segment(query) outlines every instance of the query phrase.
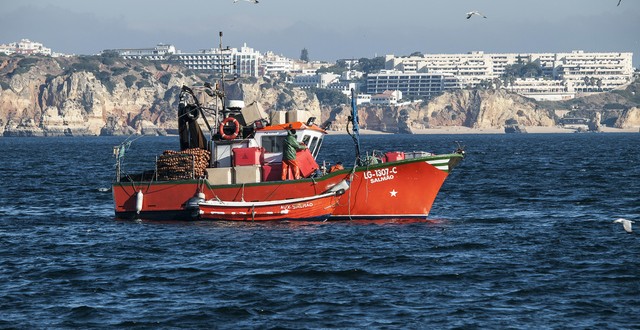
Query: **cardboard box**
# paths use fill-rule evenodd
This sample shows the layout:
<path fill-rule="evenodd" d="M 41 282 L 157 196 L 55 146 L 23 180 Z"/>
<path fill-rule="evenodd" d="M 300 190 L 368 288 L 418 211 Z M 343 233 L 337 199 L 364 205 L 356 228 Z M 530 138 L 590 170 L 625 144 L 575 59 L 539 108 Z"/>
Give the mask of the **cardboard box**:
<path fill-rule="evenodd" d="M 249 125 L 261 119 L 268 120 L 269 116 L 267 114 L 262 108 L 258 102 L 254 102 L 247 106 L 241 109 L 241 113 L 244 120 L 247 125 Z"/>
<path fill-rule="evenodd" d="M 216 185 L 233 184 L 233 172 L 231 168 L 228 167 L 224 168 L 206 168 L 207 181 L 212 185 Z"/>
<path fill-rule="evenodd" d="M 264 149 L 259 147 L 250 147 L 246 148 L 233 148 L 233 166 L 242 166 L 259 165 L 264 162 Z"/>
<path fill-rule="evenodd" d="M 306 123 L 311 116 L 311 112 L 304 110 L 291 110 L 287 112 L 287 122 L 301 122 Z"/>
<path fill-rule="evenodd" d="M 287 122 L 286 119 L 286 111 L 273 111 L 271 114 L 271 125 L 275 125 L 284 124 Z"/>
<path fill-rule="evenodd" d="M 236 184 L 249 183 L 253 183 L 260 182 L 262 177 L 261 169 L 261 165 L 250 165 L 244 166 L 233 167 L 235 175 L 234 176 Z"/>

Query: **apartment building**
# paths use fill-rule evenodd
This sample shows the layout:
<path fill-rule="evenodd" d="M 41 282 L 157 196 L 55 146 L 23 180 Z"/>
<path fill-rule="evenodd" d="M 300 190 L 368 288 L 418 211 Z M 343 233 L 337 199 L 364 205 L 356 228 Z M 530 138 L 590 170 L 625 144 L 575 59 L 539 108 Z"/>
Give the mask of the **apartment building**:
<path fill-rule="evenodd" d="M 383 70 L 376 74 L 369 74 L 367 77 L 367 94 L 380 94 L 387 90 L 397 90 L 408 96 L 421 96 L 432 97 L 446 90 L 463 88 L 464 85 L 457 77 L 450 73 L 432 73 L 404 72 L 396 70 Z"/>
<path fill-rule="evenodd" d="M 579 92 L 586 93 L 608 91 L 623 86 L 633 80 L 632 52 L 591 53 L 582 51 L 573 51 L 569 53 L 529 53 L 525 54 L 515 53 L 490 54 L 479 51 L 464 54 L 434 54 L 400 57 L 389 55 L 385 56 L 385 70 L 396 72 L 397 79 L 409 80 L 409 85 L 401 86 L 403 91 L 410 95 L 419 94 L 430 97 L 433 93 L 433 87 L 437 87 L 437 83 L 432 84 L 428 91 L 418 88 L 411 80 L 417 74 L 440 74 L 453 76 L 449 84 L 443 84 L 443 91 L 450 88 L 472 88 L 482 83 L 500 78 L 510 64 L 538 62 L 546 79 L 525 79 L 509 82 L 503 86 L 526 95 L 534 95 L 544 100 L 547 90 L 557 94 L 574 95 Z M 368 93 L 378 93 L 386 89 L 393 89 L 394 86 L 375 85 Z M 555 91 L 562 86 L 562 91 Z"/>
<path fill-rule="evenodd" d="M 131 58 L 153 60 L 176 60 L 183 63 L 188 68 L 194 70 L 205 70 L 218 73 L 233 74 L 246 77 L 248 76 L 257 77 L 259 73 L 259 60 L 262 54 L 245 45 L 240 48 L 230 48 L 222 49 L 214 48 L 202 50 L 194 53 L 184 53 L 177 51 L 173 45 L 158 44 L 156 47 L 150 48 L 122 49 L 115 49 L 109 51 L 116 51 L 124 58 Z"/>
<path fill-rule="evenodd" d="M 264 76 L 265 75 L 271 75 L 271 76 L 292 71 L 294 67 L 294 61 L 281 55 L 277 55 L 270 51 L 267 51 L 262 57 L 260 65 L 260 74 Z"/>
<path fill-rule="evenodd" d="M 116 52 L 122 57 L 126 59 L 136 59 L 159 60 L 163 60 L 167 58 L 167 57 L 176 53 L 176 49 L 175 46 L 166 44 L 158 43 L 155 47 L 151 48 L 131 48 L 121 49 L 107 50 Z"/>

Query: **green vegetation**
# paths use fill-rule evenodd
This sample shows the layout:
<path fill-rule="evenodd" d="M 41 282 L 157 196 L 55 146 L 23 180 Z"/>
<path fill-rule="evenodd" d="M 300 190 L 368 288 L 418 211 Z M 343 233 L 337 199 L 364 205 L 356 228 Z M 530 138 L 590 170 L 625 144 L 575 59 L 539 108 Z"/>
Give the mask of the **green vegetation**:
<path fill-rule="evenodd" d="M 28 72 L 34 65 L 40 61 L 40 59 L 36 57 L 27 57 L 20 59 L 17 63 L 16 67 L 8 76 L 10 77 Z"/>
<path fill-rule="evenodd" d="M 97 73 L 100 71 L 100 63 L 95 56 L 81 56 L 77 58 L 78 62 L 72 64 L 68 71 L 81 71 Z"/>
<path fill-rule="evenodd" d="M 504 75 L 502 76 L 505 78 L 515 77 L 518 78 L 538 78 L 543 77 L 543 71 L 539 60 L 536 60 L 532 62 L 524 63 L 520 62 L 515 64 L 506 66 Z"/>
<path fill-rule="evenodd" d="M 171 73 L 167 73 L 163 75 L 159 78 L 159 80 L 160 82 L 168 86 L 170 81 L 172 77 L 172 75 Z"/>
<path fill-rule="evenodd" d="M 346 71 L 348 70 L 346 63 L 344 60 L 338 60 L 334 65 L 327 67 L 323 67 L 317 70 L 317 74 L 328 73 L 341 74 Z"/>
<path fill-rule="evenodd" d="M 119 58 L 119 56 L 116 52 L 115 56 L 111 53 L 102 53 L 104 54 L 100 55 L 100 62 L 105 65 L 110 66 L 114 65 L 118 60 Z"/>
<path fill-rule="evenodd" d="M 321 105 L 327 105 L 331 106 L 338 105 L 349 104 L 350 102 L 349 98 L 341 92 L 336 90 L 326 89 L 312 88 L 307 91 L 316 95 Z"/>
<path fill-rule="evenodd" d="M 100 80 L 102 84 L 106 87 L 109 92 L 112 93 L 115 88 L 115 84 L 116 83 L 111 80 L 111 73 L 106 71 L 101 71 L 97 73 L 95 73 L 96 78 Z"/>
<path fill-rule="evenodd" d="M 27 57 L 22 59 L 16 64 L 20 67 L 30 67 L 39 62 L 40 60 L 39 58 L 35 57 Z"/>
<path fill-rule="evenodd" d="M 128 72 L 130 71 L 129 68 L 125 67 L 116 67 L 112 69 L 112 73 L 114 76 L 118 76 Z"/>
<path fill-rule="evenodd" d="M 30 67 L 17 67 L 13 70 L 14 71 L 10 73 L 9 77 L 14 77 L 12 76 L 22 74 L 28 72 Z"/>
<path fill-rule="evenodd" d="M 366 74 L 372 73 L 376 73 L 381 70 L 385 68 L 385 62 L 384 57 L 376 57 L 372 59 L 363 58 L 359 59 L 358 64 L 355 65 L 353 69 L 364 72 Z"/>
<path fill-rule="evenodd" d="M 124 77 L 125 84 L 127 88 L 131 88 L 136 81 L 138 79 L 134 76 L 132 75 L 128 75 Z"/>
<path fill-rule="evenodd" d="M 146 80 L 143 80 L 136 82 L 136 87 L 139 89 L 146 87 L 152 87 L 152 85 Z"/>
<path fill-rule="evenodd" d="M 305 48 L 304 47 L 301 51 L 300 60 L 302 61 L 309 62 L 309 57 L 308 50 Z"/>

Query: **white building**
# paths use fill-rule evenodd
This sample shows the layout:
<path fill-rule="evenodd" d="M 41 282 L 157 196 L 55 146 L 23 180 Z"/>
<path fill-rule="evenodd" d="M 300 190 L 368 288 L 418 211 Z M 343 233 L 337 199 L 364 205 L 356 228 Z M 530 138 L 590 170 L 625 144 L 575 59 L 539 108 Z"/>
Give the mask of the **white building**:
<path fill-rule="evenodd" d="M 50 48 L 45 47 L 42 43 L 37 42 L 33 42 L 28 39 L 22 39 L 18 42 L 14 42 L 7 44 L 0 44 L 0 53 L 4 53 L 8 55 L 16 54 L 29 55 L 39 54 L 40 55 L 52 56 L 52 52 Z"/>
<path fill-rule="evenodd" d="M 327 89 L 336 90 L 341 92 L 347 96 L 351 97 L 351 90 L 357 90 L 358 86 L 357 87 L 357 83 L 346 80 L 337 79 L 339 80 L 335 80 L 326 86 Z"/>
<path fill-rule="evenodd" d="M 232 54 L 236 68 L 235 69 L 236 74 L 242 77 L 258 77 L 259 71 L 259 63 L 261 56 L 260 52 L 254 50 L 253 48 L 247 47 L 246 42 L 239 50 L 234 48 L 232 50 Z"/>
<path fill-rule="evenodd" d="M 294 76 L 292 82 L 293 85 L 300 88 L 326 88 L 331 84 L 339 81 L 339 75 L 331 73 L 323 73 L 325 74 L 302 75 L 302 74 Z"/>
<path fill-rule="evenodd" d="M 357 94 L 356 99 L 356 105 L 365 104 L 371 103 L 372 95 L 368 94 Z"/>
<path fill-rule="evenodd" d="M 375 74 L 369 74 L 367 77 L 367 94 L 379 94 L 387 90 L 396 90 L 411 96 L 423 96 L 432 97 L 446 90 L 464 88 L 463 83 L 459 81 L 457 77 L 449 73 L 424 73 L 410 72 L 406 73 L 394 70 L 383 70 L 379 73 Z"/>
<path fill-rule="evenodd" d="M 364 73 L 360 71 L 353 70 L 349 70 L 344 72 L 341 74 L 341 80 L 357 80 L 363 77 L 364 75 Z"/>
<path fill-rule="evenodd" d="M 281 55 L 277 55 L 269 51 L 263 55 L 259 65 L 259 70 L 262 75 L 276 75 L 282 73 L 287 73 L 293 71 L 293 60 L 285 57 Z"/>
<path fill-rule="evenodd" d="M 134 48 L 122 49 L 108 50 L 117 52 L 122 57 L 126 59 L 136 59 L 159 60 L 165 60 L 167 56 L 175 54 L 176 52 L 175 46 L 159 43 L 156 47 L 150 48 Z"/>
<path fill-rule="evenodd" d="M 397 90 L 393 91 L 387 90 L 382 93 L 371 96 L 370 103 L 373 105 L 397 105 L 398 101 L 402 99 L 402 92 Z"/>
<path fill-rule="evenodd" d="M 240 49 L 234 48 L 222 49 L 214 48 L 205 50 L 201 50 L 195 53 L 184 53 L 177 51 L 173 45 L 158 44 L 155 48 L 122 49 L 111 50 L 118 52 L 123 58 L 132 58 L 154 60 L 165 60 L 172 59 L 181 62 L 188 68 L 194 70 L 203 70 L 217 72 L 215 73 L 235 74 L 239 76 L 250 76 L 257 77 L 258 73 L 259 61 L 261 54 L 253 49 L 248 47 L 244 44 Z"/>
<path fill-rule="evenodd" d="M 566 91 L 568 90 L 566 81 L 562 80 L 554 80 L 538 78 L 527 78 L 523 79 L 518 79 L 505 88 L 508 90 L 538 100 L 557 101 L 570 99 L 574 98 L 575 93 Z"/>
<path fill-rule="evenodd" d="M 569 53 L 509 53 L 487 54 L 483 52 L 472 52 L 465 54 L 432 54 L 402 57 L 391 55 L 385 56 L 385 69 L 401 72 L 404 79 L 409 79 L 413 73 L 426 73 L 452 75 L 457 80 L 458 88 L 472 88 L 485 81 L 490 81 L 502 76 L 508 66 L 520 63 L 538 62 L 545 77 L 550 77 L 561 82 L 551 83 L 542 79 L 515 83 L 511 87 L 515 90 L 521 90 L 523 94 L 527 96 L 526 89 L 532 89 L 543 99 L 543 90 L 550 89 L 556 94 L 555 88 L 559 86 L 565 86 L 563 93 L 574 94 L 578 92 L 601 92 L 621 87 L 633 80 L 632 53 L 587 53 L 583 51 L 573 51 Z M 402 89 L 410 90 L 416 88 L 415 83 Z M 540 83 L 540 87 L 533 87 L 536 83 Z"/>

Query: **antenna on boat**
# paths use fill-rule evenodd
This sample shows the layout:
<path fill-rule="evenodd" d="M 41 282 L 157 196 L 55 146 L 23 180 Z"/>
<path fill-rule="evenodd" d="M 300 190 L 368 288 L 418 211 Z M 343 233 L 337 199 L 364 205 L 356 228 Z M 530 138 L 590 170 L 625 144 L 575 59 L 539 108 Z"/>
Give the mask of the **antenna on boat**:
<path fill-rule="evenodd" d="M 353 128 L 353 134 L 351 135 L 354 141 L 355 146 L 356 150 L 356 165 L 361 165 L 362 161 L 360 157 L 361 153 L 361 150 L 359 138 L 359 122 L 357 109 L 356 94 L 355 89 L 351 88 L 351 100 L 352 114 L 348 117 L 351 121 Z"/>
<path fill-rule="evenodd" d="M 224 111 L 225 103 L 225 94 L 224 75 L 225 67 L 224 63 L 221 63 L 221 75 L 220 86 L 222 93 L 221 100 L 222 98 L 222 105 Z M 219 49 L 221 62 L 224 58 L 222 55 L 223 50 L 222 46 L 222 42 L 223 32 L 219 30 Z"/>

